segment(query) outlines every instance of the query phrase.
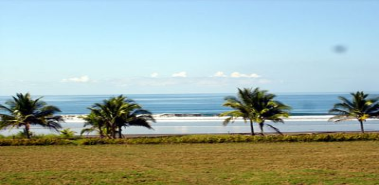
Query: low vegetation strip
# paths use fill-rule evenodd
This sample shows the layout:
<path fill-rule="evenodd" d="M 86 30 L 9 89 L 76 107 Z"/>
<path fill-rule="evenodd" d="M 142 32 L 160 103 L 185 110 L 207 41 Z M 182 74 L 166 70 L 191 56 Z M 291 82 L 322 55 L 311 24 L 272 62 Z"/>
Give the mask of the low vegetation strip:
<path fill-rule="evenodd" d="M 55 138 L 50 136 L 46 138 L 42 137 L 35 139 L 14 139 L 6 138 L 0 139 L 0 146 L 17 146 L 40 145 L 88 145 L 111 144 L 164 144 L 187 143 L 236 143 L 249 142 L 253 143 L 278 142 L 320 142 L 353 141 L 379 141 L 379 133 L 368 133 L 364 134 L 350 133 L 337 133 L 335 134 L 315 134 L 293 135 L 274 135 L 260 136 L 238 135 L 197 135 L 175 136 L 147 137 L 116 139 L 92 138 L 61 138 L 57 137 Z"/>

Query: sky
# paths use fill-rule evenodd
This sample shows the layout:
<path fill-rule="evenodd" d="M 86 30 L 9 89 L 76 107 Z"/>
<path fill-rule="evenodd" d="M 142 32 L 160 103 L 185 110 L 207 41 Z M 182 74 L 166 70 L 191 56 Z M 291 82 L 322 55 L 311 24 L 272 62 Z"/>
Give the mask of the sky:
<path fill-rule="evenodd" d="M 92 1 L 74 0 L 59 1 L 37 0 L 0 0 L 0 95 L 11 95 L 28 92 L 37 95 L 134 94 L 188 93 L 225 93 L 236 92 L 236 88 L 257 87 L 277 93 L 342 92 L 351 92 L 360 90 L 368 92 L 379 92 L 378 79 L 379 60 L 379 1 L 371 0 L 324 0 L 310 1 L 248 0 L 156 0 L 144 1 L 96 0 Z"/>

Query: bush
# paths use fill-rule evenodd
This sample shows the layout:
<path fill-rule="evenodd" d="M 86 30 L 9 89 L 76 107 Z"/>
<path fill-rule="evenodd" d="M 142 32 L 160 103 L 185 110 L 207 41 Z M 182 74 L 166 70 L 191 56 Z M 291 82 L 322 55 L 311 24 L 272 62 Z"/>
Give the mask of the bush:
<path fill-rule="evenodd" d="M 24 128 L 21 132 L 20 130 L 17 134 L 10 135 L 12 136 L 7 136 L 10 138 L 22 139 L 26 139 L 27 138 L 26 135 L 26 131 Z M 34 137 L 34 133 L 30 131 L 29 130 L 29 135 L 32 137 Z"/>
<path fill-rule="evenodd" d="M 74 143 L 64 139 L 58 139 L 50 138 L 52 139 L 46 138 L 44 139 L 0 139 L 0 146 L 21 146 L 40 145 L 63 145 L 74 144 Z"/>
<path fill-rule="evenodd" d="M 71 130 L 68 128 L 65 129 L 59 132 L 61 133 L 60 136 L 61 138 L 70 139 L 74 138 L 76 132 Z"/>
<path fill-rule="evenodd" d="M 127 144 L 152 144 L 169 143 L 167 144 L 176 143 L 220 143 L 243 142 L 252 142 L 256 143 L 261 142 L 322 142 L 345 141 L 365 141 L 370 140 L 379 141 L 379 134 L 375 133 L 369 134 L 344 134 L 320 134 L 298 135 L 276 135 L 260 136 L 238 135 L 199 135 L 177 136 L 170 136 L 151 138 L 144 137 L 142 138 L 133 138 L 127 139 Z"/>
<path fill-rule="evenodd" d="M 39 134 L 41 135 L 37 135 L 33 136 L 33 139 L 57 139 L 61 136 L 54 134 Z"/>

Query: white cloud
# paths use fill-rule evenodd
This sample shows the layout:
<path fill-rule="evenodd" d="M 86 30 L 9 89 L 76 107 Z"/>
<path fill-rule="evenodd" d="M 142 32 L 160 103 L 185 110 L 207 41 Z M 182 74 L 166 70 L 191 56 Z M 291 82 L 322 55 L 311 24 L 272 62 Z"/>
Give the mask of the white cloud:
<path fill-rule="evenodd" d="M 156 72 L 152 73 L 150 76 L 153 78 L 159 77 L 157 76 L 160 75 Z"/>
<path fill-rule="evenodd" d="M 74 77 L 66 79 L 62 79 L 61 82 L 69 82 L 84 83 L 89 82 L 89 77 L 86 75 L 79 77 Z"/>
<path fill-rule="evenodd" d="M 253 85 L 265 84 L 269 84 L 273 81 L 267 79 L 257 78 L 235 78 L 227 77 L 223 78 L 207 77 L 195 77 L 179 78 L 181 77 L 173 78 L 168 77 L 152 78 L 147 78 L 135 77 L 137 78 L 113 79 L 109 80 L 105 83 L 110 84 L 114 84 L 115 86 L 122 87 L 168 87 L 170 88 L 187 86 L 200 87 L 207 87 L 211 86 L 216 87 L 239 87 L 244 86 L 249 87 Z"/>
<path fill-rule="evenodd" d="M 238 72 L 235 72 L 231 73 L 230 77 L 235 78 L 242 78 L 240 77 L 247 78 L 257 78 L 261 77 L 261 76 L 255 73 L 249 74 L 242 74 Z"/>
<path fill-rule="evenodd" d="M 224 72 L 219 71 L 217 72 L 212 76 L 215 77 L 226 77 L 228 76 L 223 73 Z"/>
<path fill-rule="evenodd" d="M 255 73 L 253 73 L 248 76 L 251 78 L 260 78 L 261 76 Z"/>
<path fill-rule="evenodd" d="M 172 74 L 172 77 L 187 77 L 187 73 L 185 71 L 181 71 L 183 72 L 180 72 Z"/>

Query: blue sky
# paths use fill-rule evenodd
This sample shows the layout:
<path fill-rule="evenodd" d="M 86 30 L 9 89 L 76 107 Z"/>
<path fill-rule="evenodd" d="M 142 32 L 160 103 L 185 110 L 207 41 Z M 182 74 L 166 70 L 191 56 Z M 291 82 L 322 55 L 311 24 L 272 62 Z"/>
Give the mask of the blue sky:
<path fill-rule="evenodd" d="M 347 92 L 361 90 L 378 93 L 377 77 L 379 48 L 379 1 L 370 0 L 362 1 L 274 1 L 232 1 L 224 0 L 194 1 L 174 0 L 159 1 L 81 1 L 77 0 L 61 1 L 15 1 L 1 0 L 0 5 L 0 95 L 12 95 L 18 92 L 28 92 L 39 95 L 60 94 L 118 94 L 155 93 L 224 93 L 235 92 L 237 87 L 259 87 L 275 92 Z"/>

